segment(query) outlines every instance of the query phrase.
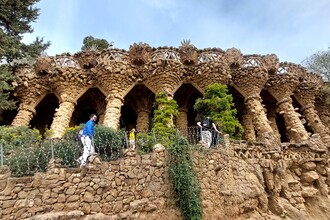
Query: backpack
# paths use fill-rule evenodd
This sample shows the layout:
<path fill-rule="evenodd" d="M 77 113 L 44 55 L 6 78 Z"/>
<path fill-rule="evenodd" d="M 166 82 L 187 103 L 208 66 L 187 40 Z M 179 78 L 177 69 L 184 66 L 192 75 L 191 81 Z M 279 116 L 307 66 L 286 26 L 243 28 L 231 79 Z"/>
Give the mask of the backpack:
<path fill-rule="evenodd" d="M 76 137 L 76 141 L 80 141 L 82 136 L 83 136 L 83 129 L 79 130 L 79 131 Z"/>

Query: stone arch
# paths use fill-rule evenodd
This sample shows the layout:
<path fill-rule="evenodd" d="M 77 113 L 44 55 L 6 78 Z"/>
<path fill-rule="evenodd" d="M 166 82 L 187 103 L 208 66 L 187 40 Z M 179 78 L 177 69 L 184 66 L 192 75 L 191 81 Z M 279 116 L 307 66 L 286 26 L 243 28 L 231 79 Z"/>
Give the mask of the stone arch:
<path fill-rule="evenodd" d="M 137 84 L 130 90 L 124 98 L 124 103 L 121 109 L 121 114 L 120 127 L 129 130 L 134 127 L 139 131 L 146 131 L 151 129 L 151 121 L 153 113 L 153 109 L 152 107 L 155 100 L 155 95 L 146 85 L 142 84 Z"/>
<path fill-rule="evenodd" d="M 179 128 L 183 128 L 192 126 L 196 126 L 196 117 L 197 113 L 194 109 L 193 107 L 197 99 L 203 97 L 203 94 L 193 85 L 189 83 L 184 83 L 178 88 L 174 94 L 174 99 L 177 103 L 179 107 L 179 114 L 176 118 L 176 126 Z"/>
<path fill-rule="evenodd" d="M 102 123 L 104 118 L 104 114 L 106 107 L 106 100 L 105 102 L 106 96 L 97 88 L 90 88 L 77 100 L 77 104 L 73 113 L 71 119 L 69 126 L 72 127 L 80 124 L 85 123 L 89 120 L 89 115 L 93 113 L 97 114 L 98 118 L 97 123 L 98 121 L 101 125 Z"/>
<path fill-rule="evenodd" d="M 36 113 L 32 120 L 31 119 L 30 124 L 29 124 L 31 128 L 35 128 L 39 130 L 41 134 L 44 134 L 47 129 L 50 129 L 54 116 L 56 110 L 59 106 L 59 100 L 57 96 L 53 93 L 49 94 L 45 95 L 42 100 L 38 103 L 36 107 L 35 106 Z"/>

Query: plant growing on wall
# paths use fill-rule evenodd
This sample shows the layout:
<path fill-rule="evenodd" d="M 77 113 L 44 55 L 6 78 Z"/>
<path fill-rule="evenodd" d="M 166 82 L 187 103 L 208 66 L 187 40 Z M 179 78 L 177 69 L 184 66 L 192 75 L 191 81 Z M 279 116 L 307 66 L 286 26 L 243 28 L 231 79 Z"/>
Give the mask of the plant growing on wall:
<path fill-rule="evenodd" d="M 197 100 L 193 108 L 198 112 L 197 119 L 199 121 L 208 116 L 210 116 L 217 125 L 224 133 L 229 134 L 232 138 L 239 139 L 241 138 L 243 131 L 243 127 L 239 121 L 236 117 L 237 111 L 234 107 L 233 99 L 232 95 L 228 94 L 228 89 L 226 85 L 222 85 L 217 83 L 207 86 L 204 97 Z"/>
<path fill-rule="evenodd" d="M 197 64 L 198 60 L 198 56 L 197 49 L 191 42 L 190 40 L 186 39 L 185 39 L 181 41 L 181 45 L 179 48 L 179 52 L 181 61 L 184 65 L 191 66 Z"/>
<path fill-rule="evenodd" d="M 175 142 L 170 145 L 169 150 L 171 156 L 170 159 L 170 170 L 169 168 L 170 175 L 177 198 L 177 203 L 179 207 L 182 211 L 184 219 L 189 220 L 197 220 L 202 219 L 202 209 L 200 195 L 200 187 L 195 179 L 195 173 L 193 169 L 193 166 L 191 157 L 190 146 L 186 138 L 180 137 Z"/>
<path fill-rule="evenodd" d="M 175 100 L 169 98 L 166 94 L 161 92 L 156 95 L 154 106 L 156 110 L 154 111 L 153 126 L 152 131 L 155 135 L 158 142 L 164 144 L 162 145 L 166 146 L 175 138 L 176 132 L 173 122 L 173 117 L 178 115 L 178 105 Z"/>
<path fill-rule="evenodd" d="M 177 198 L 177 203 L 183 214 L 185 220 L 197 220 L 202 219 L 202 210 L 200 198 L 200 189 L 195 179 L 195 174 L 192 165 L 191 155 L 189 149 L 189 144 L 187 140 L 181 137 L 177 138 L 173 122 L 173 117 L 178 115 L 178 106 L 175 100 L 169 98 L 169 96 L 164 93 L 159 93 L 156 95 L 154 116 L 153 120 L 154 124 L 152 131 L 156 135 L 157 142 L 162 143 L 165 147 L 169 149 L 170 155 L 170 175 Z"/>

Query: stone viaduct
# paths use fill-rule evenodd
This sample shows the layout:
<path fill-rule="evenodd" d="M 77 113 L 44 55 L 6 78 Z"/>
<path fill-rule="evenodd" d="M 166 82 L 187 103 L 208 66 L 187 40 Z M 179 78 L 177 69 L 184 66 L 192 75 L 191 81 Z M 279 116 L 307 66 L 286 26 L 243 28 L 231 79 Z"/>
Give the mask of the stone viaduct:
<path fill-rule="evenodd" d="M 196 126 L 195 118 L 196 114 L 193 108 L 196 99 L 202 97 L 207 85 L 214 83 L 228 84 L 229 92 L 233 95 L 235 106 L 238 111 L 238 117 L 245 130 L 244 139 L 250 141 L 263 141 L 268 138 L 272 138 L 279 142 L 302 143 L 308 141 L 310 137 L 317 134 L 324 143 L 330 144 L 329 122 L 322 119 L 316 99 L 323 82 L 319 75 L 309 72 L 300 65 L 279 61 L 276 55 L 243 55 L 238 49 L 232 48 L 225 51 L 219 48 L 211 48 L 199 49 L 190 44 L 184 44 L 178 48 L 170 47 L 163 47 L 153 48 L 144 43 L 130 45 L 129 51 L 118 49 L 111 49 L 100 51 L 83 51 L 73 55 L 65 54 L 39 57 L 35 65 L 21 65 L 16 68 L 15 95 L 18 100 L 19 106 L 16 112 L 11 114 L 12 119 L 6 119 L 12 126 L 29 125 L 42 131 L 46 128 L 53 130 L 53 137 L 61 137 L 64 133 L 66 128 L 86 122 L 90 113 L 96 113 L 99 117 L 99 123 L 116 129 L 136 127 L 137 131 L 144 131 L 150 129 L 153 112 L 153 103 L 157 92 L 165 92 L 171 98 L 177 101 L 179 108 L 179 114 L 175 120 L 176 127 Z M 2 121 L 5 121 L 3 114 Z"/>

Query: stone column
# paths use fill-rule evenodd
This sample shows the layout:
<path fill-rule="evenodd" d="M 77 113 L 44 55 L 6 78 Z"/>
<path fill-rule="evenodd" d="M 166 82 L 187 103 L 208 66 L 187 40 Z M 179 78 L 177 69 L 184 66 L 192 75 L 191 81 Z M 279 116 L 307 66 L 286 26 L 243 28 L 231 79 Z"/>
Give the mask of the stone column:
<path fill-rule="evenodd" d="M 254 128 L 251 117 L 252 117 L 250 113 L 246 110 L 241 117 L 241 122 L 244 128 L 243 140 L 244 139 L 248 141 L 256 141 L 256 137 L 255 133 Z"/>
<path fill-rule="evenodd" d="M 291 98 L 286 98 L 276 104 L 278 113 L 282 115 L 285 121 L 285 124 L 288 136 L 290 142 L 299 143 L 303 142 L 307 140 L 308 140 L 308 134 L 293 107 Z"/>
<path fill-rule="evenodd" d="M 276 111 L 273 107 L 268 113 L 269 114 L 267 114 L 270 125 L 273 130 L 274 134 L 278 140 L 279 141 L 281 140 L 281 136 L 278 129 L 276 121 Z"/>
<path fill-rule="evenodd" d="M 97 116 L 99 120 L 99 124 L 104 124 L 104 119 L 105 115 L 103 111 L 101 114 L 100 112 Z"/>
<path fill-rule="evenodd" d="M 149 130 L 149 119 L 150 111 L 146 109 L 138 109 L 137 112 L 137 121 L 136 130 L 139 131 L 144 132 Z"/>
<path fill-rule="evenodd" d="M 59 107 L 56 111 L 54 115 L 54 118 L 50 128 L 52 131 L 52 138 L 61 138 L 64 134 L 67 127 L 68 129 L 73 112 L 75 108 L 76 103 L 72 100 L 64 100 L 66 101 L 62 101 L 59 105 Z"/>
<path fill-rule="evenodd" d="M 188 134 L 188 121 L 187 108 L 185 107 L 181 107 L 177 110 L 179 110 L 178 116 L 176 118 L 176 126 L 180 131 L 181 134 L 185 136 L 189 135 Z"/>
<path fill-rule="evenodd" d="M 30 122 L 33 118 L 33 117 L 36 113 L 36 112 L 35 108 L 30 105 L 29 105 L 22 103 L 21 103 L 19 107 L 19 110 L 17 114 L 12 123 L 12 126 L 28 126 Z"/>
<path fill-rule="evenodd" d="M 255 94 L 255 95 L 250 96 L 245 99 L 245 103 L 250 112 L 251 112 L 252 120 L 255 129 L 257 133 L 257 138 L 260 139 L 260 138 L 262 139 L 257 141 L 264 141 L 263 139 L 265 134 L 273 134 L 273 131 L 269 123 L 267 118 L 263 107 L 261 103 L 261 98 L 259 95 Z"/>
<path fill-rule="evenodd" d="M 107 103 L 105 113 L 104 120 L 103 124 L 108 127 L 115 128 L 113 129 L 118 129 L 120 125 L 121 109 L 122 104 L 123 106 L 123 100 L 121 97 L 117 96 L 114 94 L 109 94 L 106 99 Z"/>
<path fill-rule="evenodd" d="M 328 144 L 330 147 L 330 141 L 329 128 L 326 127 L 321 121 L 318 115 L 315 110 L 313 105 L 310 104 L 302 108 L 302 111 L 304 116 L 308 122 L 314 133 L 319 133 L 324 143 Z"/>

